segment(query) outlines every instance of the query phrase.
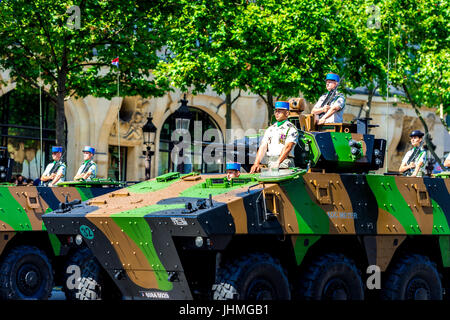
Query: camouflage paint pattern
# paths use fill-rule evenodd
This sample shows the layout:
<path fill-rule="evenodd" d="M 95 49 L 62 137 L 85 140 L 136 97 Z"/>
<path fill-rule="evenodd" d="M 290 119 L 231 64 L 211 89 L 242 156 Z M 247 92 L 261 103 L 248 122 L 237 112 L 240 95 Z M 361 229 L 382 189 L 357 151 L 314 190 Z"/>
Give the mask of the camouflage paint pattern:
<path fill-rule="evenodd" d="M 301 264 L 309 249 L 325 237 L 332 235 L 358 236 L 362 238 L 368 261 L 386 270 L 396 250 L 408 236 L 438 236 L 443 266 L 450 267 L 449 249 L 450 229 L 450 179 L 424 177 L 420 178 L 366 174 L 308 172 L 303 170 L 297 172 L 287 179 L 258 179 L 258 175 L 233 185 L 219 184 L 224 175 L 201 175 L 199 180 L 185 180 L 181 178 L 160 182 L 154 179 L 96 198 L 64 215 L 46 214 L 44 220 L 49 232 L 61 235 L 81 234 L 101 264 L 113 277 L 123 271 L 122 277 L 115 281 L 126 299 L 191 299 L 193 296 L 184 272 L 180 254 L 174 240 L 178 237 L 189 237 L 193 240 L 198 236 L 209 239 L 208 250 L 224 250 L 216 239 L 217 235 L 229 240 L 236 235 L 278 235 L 290 238 L 297 265 Z M 167 276 L 176 273 L 177 281 L 170 281 Z M 274 219 L 265 217 L 265 210 L 270 211 Z"/>
<path fill-rule="evenodd" d="M 42 218 L 42 214 L 58 209 L 60 202 L 77 200 L 85 201 L 89 199 L 119 188 L 114 186 L 109 188 L 97 187 L 80 186 L 66 187 L 4 186 L 0 186 L 0 254 L 2 253 L 7 244 L 17 233 L 47 231 L 43 223 Z M 55 254 L 59 252 L 59 240 L 54 235 L 49 238 Z"/>

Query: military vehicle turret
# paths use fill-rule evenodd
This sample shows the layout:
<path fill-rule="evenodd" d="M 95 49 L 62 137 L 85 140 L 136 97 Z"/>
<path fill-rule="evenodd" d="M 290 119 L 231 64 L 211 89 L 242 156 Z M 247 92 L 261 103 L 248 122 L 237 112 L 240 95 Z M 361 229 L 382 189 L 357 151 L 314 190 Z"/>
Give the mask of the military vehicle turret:
<path fill-rule="evenodd" d="M 260 174 L 240 176 L 228 181 L 224 174 L 208 175 L 170 173 L 85 202 L 62 214 L 49 213 L 42 216 L 48 231 L 68 246 L 81 242 L 93 252 L 92 267 L 84 269 L 77 295 L 78 299 L 96 299 L 109 297 L 113 291 L 126 299 L 241 299 L 245 300 L 276 299 L 345 299 L 358 300 L 373 296 L 385 299 L 443 299 L 443 288 L 448 286 L 450 261 L 450 180 L 443 177 L 411 177 L 377 174 L 373 171 L 383 167 L 386 142 L 368 133 L 367 121 L 361 120 L 348 124 L 329 124 L 317 128 L 312 118 L 301 114 L 301 100 L 293 99 L 290 104 L 301 135 L 295 150 L 296 168 L 283 170 L 263 169 Z"/>

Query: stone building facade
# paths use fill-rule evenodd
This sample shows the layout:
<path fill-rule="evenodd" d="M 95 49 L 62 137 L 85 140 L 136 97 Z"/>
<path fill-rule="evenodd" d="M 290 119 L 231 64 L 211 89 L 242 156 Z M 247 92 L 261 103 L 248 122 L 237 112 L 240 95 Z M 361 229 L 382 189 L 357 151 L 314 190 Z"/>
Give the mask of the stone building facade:
<path fill-rule="evenodd" d="M 183 93 L 177 90 L 158 98 L 128 97 L 114 98 L 110 100 L 91 96 L 66 101 L 65 110 L 67 125 L 67 176 L 70 181 L 82 161 L 82 149 L 84 145 L 93 146 L 97 151 L 95 159 L 98 165 L 98 178 L 114 177 L 111 173 L 117 165 L 118 145 L 121 147 L 122 177 L 129 181 L 139 181 L 145 178 L 145 162 L 142 126 L 146 123 L 149 112 L 157 129 L 154 149 L 155 153 L 151 162 L 151 177 L 156 176 L 168 170 L 168 150 L 163 136 L 170 128 L 168 121 L 179 106 Z M 376 95 L 373 99 L 370 114 L 373 119 L 370 123 L 380 125 L 370 131 L 378 137 L 388 139 L 388 150 L 384 170 L 397 170 L 404 155 L 409 148 L 409 133 L 415 129 L 424 129 L 410 106 L 392 98 L 387 101 Z M 241 94 L 232 107 L 231 123 L 236 137 L 241 137 L 251 129 L 255 131 L 266 128 L 268 120 L 267 108 L 263 100 L 258 96 L 248 92 Z M 199 95 L 187 94 L 188 105 L 204 120 L 211 122 L 220 132 L 225 133 L 225 99 L 211 90 Z M 421 112 L 426 120 L 437 148 L 436 153 L 441 156 L 450 151 L 450 143 L 449 134 L 432 109 L 423 108 Z M 354 94 L 347 97 L 344 121 L 349 121 L 355 118 L 366 105 L 368 95 Z M 16 87 L 6 71 L 0 77 L 6 84 L 0 88 L 0 96 Z M 306 114 L 311 110 L 313 103 L 307 103 Z M 236 96 L 237 92 L 233 92 L 232 97 Z"/>

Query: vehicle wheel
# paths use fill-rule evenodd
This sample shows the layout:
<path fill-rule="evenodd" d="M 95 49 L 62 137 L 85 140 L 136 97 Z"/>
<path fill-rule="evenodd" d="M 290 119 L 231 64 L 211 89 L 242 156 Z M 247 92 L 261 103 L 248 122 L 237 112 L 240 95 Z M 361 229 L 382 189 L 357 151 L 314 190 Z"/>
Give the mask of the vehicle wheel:
<path fill-rule="evenodd" d="M 67 300 L 76 300 L 76 293 L 79 286 L 79 282 L 81 278 L 81 272 L 93 257 L 92 253 L 89 248 L 85 247 L 76 250 L 68 259 L 65 265 L 63 272 L 63 284 L 62 289 L 65 294 Z M 78 274 L 76 270 L 74 270 L 72 266 L 79 267 Z"/>
<path fill-rule="evenodd" d="M 78 286 L 76 290 L 75 297 L 78 300 L 117 300 L 121 299 L 121 293 L 103 270 L 95 257 L 91 254 L 91 258 L 86 260 L 81 271 L 81 275 Z"/>
<path fill-rule="evenodd" d="M 0 297 L 3 299 L 28 300 L 47 300 L 51 294 L 53 286 L 53 274 L 52 267 L 45 253 L 37 248 L 30 246 L 20 246 L 11 250 L 2 261 L 0 267 Z"/>
<path fill-rule="evenodd" d="M 81 300 L 101 300 L 102 296 L 102 281 L 100 273 L 100 267 L 97 261 L 93 257 L 85 262 L 84 267 L 81 271 L 81 276 L 79 281 L 78 288 L 76 294 L 76 299 Z"/>
<path fill-rule="evenodd" d="M 218 271 L 217 279 L 216 283 L 212 286 L 214 300 L 226 300 L 230 299 L 245 300 L 289 300 L 291 296 L 287 277 L 280 263 L 268 254 L 257 253 L 253 253 L 232 261 L 228 263 Z"/>
<path fill-rule="evenodd" d="M 300 280 L 299 288 L 300 298 L 310 300 L 364 300 L 364 289 L 362 280 L 359 271 L 353 262 L 342 254 L 327 254 L 320 257 L 310 265 L 302 276 Z"/>
<path fill-rule="evenodd" d="M 382 299 L 387 300 L 440 300 L 443 298 L 442 293 L 442 286 L 439 274 L 434 263 L 431 262 L 428 257 L 416 254 L 406 256 L 399 260 L 388 273 L 387 278 L 382 290 Z"/>

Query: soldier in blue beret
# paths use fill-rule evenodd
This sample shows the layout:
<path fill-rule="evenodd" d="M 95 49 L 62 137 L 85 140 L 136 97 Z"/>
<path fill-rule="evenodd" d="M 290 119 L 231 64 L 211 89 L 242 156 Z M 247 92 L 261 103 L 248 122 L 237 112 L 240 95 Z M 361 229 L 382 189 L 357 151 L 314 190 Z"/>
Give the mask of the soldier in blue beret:
<path fill-rule="evenodd" d="M 448 153 L 443 165 L 448 168 L 450 167 L 450 153 Z"/>
<path fill-rule="evenodd" d="M 399 168 L 399 172 L 406 176 L 423 176 L 425 173 L 425 168 L 427 161 L 427 153 L 423 146 L 423 139 L 424 133 L 419 130 L 415 130 L 410 133 L 410 137 L 411 145 L 414 147 L 406 153 L 403 159 Z"/>
<path fill-rule="evenodd" d="M 267 154 L 269 168 L 279 168 L 284 169 L 295 166 L 293 159 L 293 148 L 297 141 L 298 135 L 298 131 L 294 124 L 293 124 L 287 120 L 289 115 L 289 102 L 283 101 L 275 102 L 275 108 L 274 113 L 277 121 L 266 130 L 256 156 L 255 162 L 251 168 L 250 173 L 260 172 L 260 164 L 264 156 Z"/>
<path fill-rule="evenodd" d="M 227 163 L 226 166 L 227 179 L 230 180 L 233 178 L 235 178 L 239 177 L 241 167 L 239 163 L 231 162 L 233 163 Z"/>
<path fill-rule="evenodd" d="M 75 181 L 82 180 L 88 180 L 88 181 L 93 179 L 96 178 L 97 166 L 95 162 L 93 160 L 95 153 L 95 149 L 89 146 L 85 146 L 82 151 L 84 160 L 80 167 L 79 168 L 74 178 Z"/>
<path fill-rule="evenodd" d="M 65 180 L 66 168 L 65 163 L 61 160 L 63 151 L 63 148 L 60 146 L 52 146 L 52 156 L 53 162 L 49 163 L 43 173 L 40 179 L 42 186 L 48 186 L 52 187 L 56 185 L 56 184 Z"/>
<path fill-rule="evenodd" d="M 340 79 L 338 75 L 334 73 L 328 73 L 325 80 L 326 82 L 326 88 L 329 92 L 322 95 L 312 109 L 311 113 L 315 115 L 315 120 L 318 125 L 322 125 L 326 123 L 343 123 L 343 116 L 345 105 L 345 98 L 343 94 L 335 90 L 340 82 Z"/>

